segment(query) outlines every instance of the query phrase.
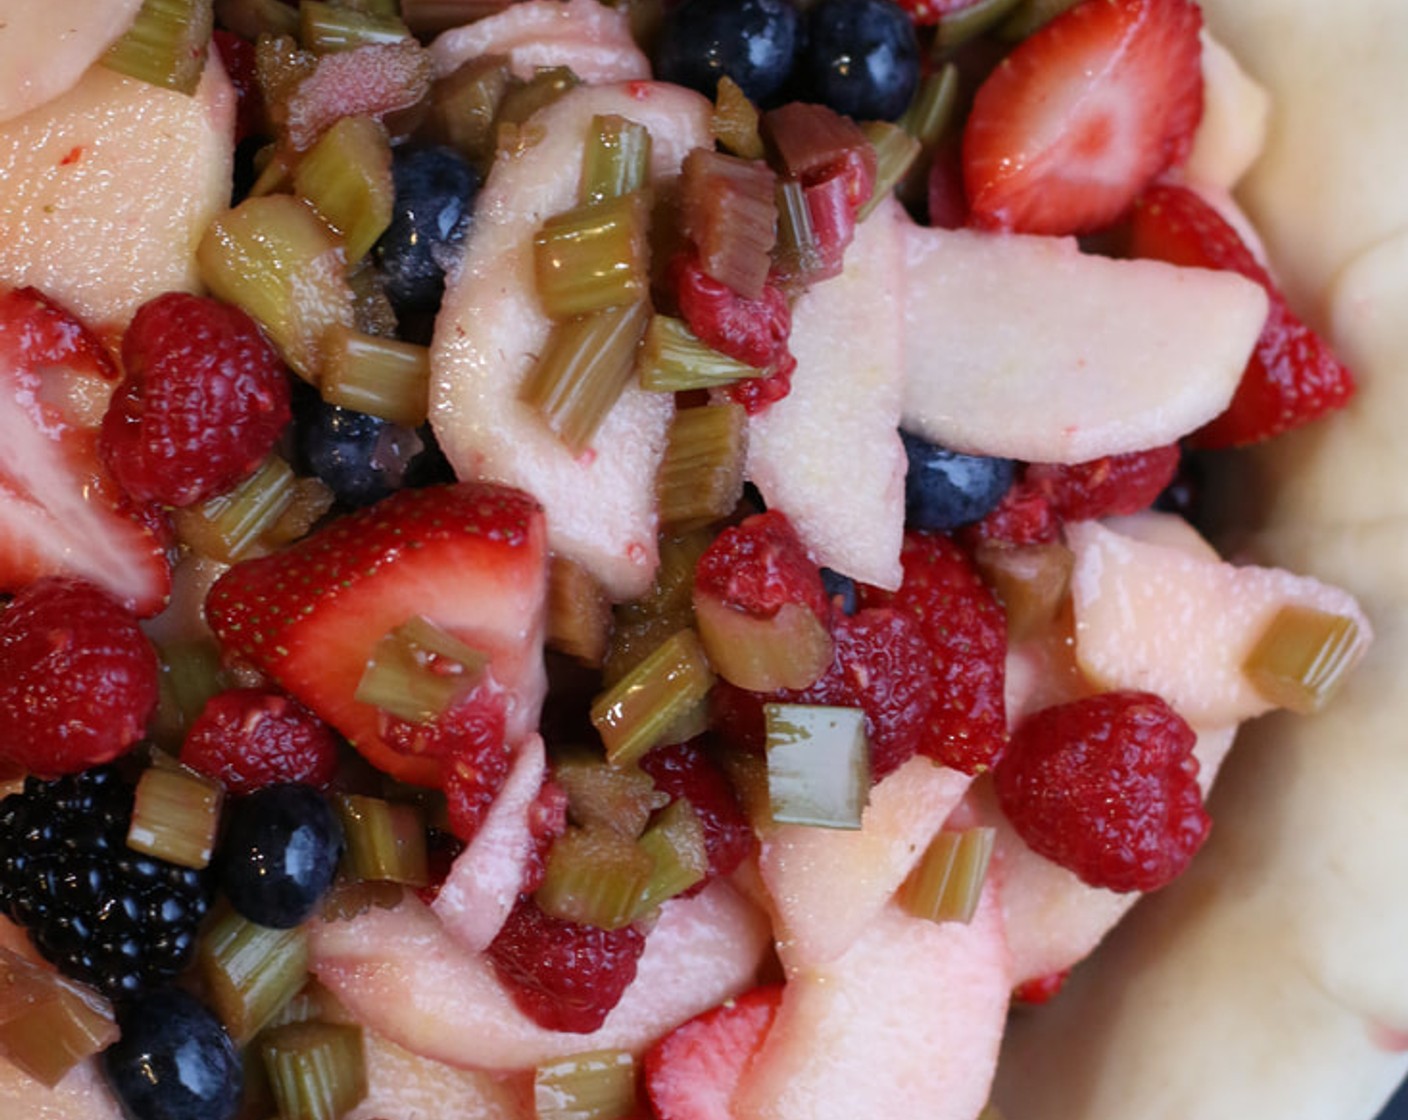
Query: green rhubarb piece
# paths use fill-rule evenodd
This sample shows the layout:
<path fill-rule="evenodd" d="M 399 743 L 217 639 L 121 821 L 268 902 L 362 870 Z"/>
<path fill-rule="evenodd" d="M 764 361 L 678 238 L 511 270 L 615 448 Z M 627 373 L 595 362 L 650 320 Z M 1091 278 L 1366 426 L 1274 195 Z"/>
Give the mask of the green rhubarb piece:
<path fill-rule="evenodd" d="M 1303 715 L 1322 710 L 1344 681 L 1350 668 L 1356 664 L 1364 649 L 1364 637 L 1356 621 L 1350 617 L 1294 604 L 1281 607 L 1244 662 L 1243 671 L 1259 693 L 1272 703 Z"/>
<path fill-rule="evenodd" d="M 354 694 L 356 700 L 413 723 L 430 723 L 470 692 L 480 682 L 489 656 L 463 642 L 420 615 L 392 629 L 378 641 Z"/>
<path fill-rule="evenodd" d="M 582 179 L 578 197 L 583 204 L 590 205 L 641 191 L 647 186 L 652 143 L 649 131 L 646 127 L 617 115 L 598 115 L 592 120 L 583 157 Z"/>
<path fill-rule="evenodd" d="M 294 192 L 308 200 L 332 228 L 343 235 L 347 262 L 352 265 L 362 259 L 390 224 L 394 197 L 390 144 L 385 128 L 375 119 L 365 116 L 348 116 L 334 123 L 299 161 L 293 175 Z"/>
<path fill-rule="evenodd" d="M 620 1120 L 635 1115 L 637 1074 L 634 1058 L 627 1050 L 598 1050 L 569 1056 L 538 1067 L 534 1075 L 534 1107 L 537 1120 Z"/>
<path fill-rule="evenodd" d="M 104 54 L 101 61 L 107 68 L 152 84 L 187 94 L 194 93 L 203 72 L 213 27 L 214 14 L 212 0 L 143 0 L 133 24 Z"/>
<path fill-rule="evenodd" d="M 863 711 L 851 708 L 786 704 L 764 704 L 769 797 L 773 822 L 781 824 L 798 824 L 837 829 L 859 830 L 870 787 L 870 755 Z"/>
<path fill-rule="evenodd" d="M 428 347 L 371 335 L 337 325 L 325 335 L 324 370 L 320 388 L 321 397 L 328 403 L 379 417 L 407 428 L 419 427 L 428 417 L 430 364 Z"/>
<path fill-rule="evenodd" d="M 304 928 L 271 929 L 249 921 L 231 909 L 216 919 L 203 934 L 196 951 L 197 966 L 205 987 L 206 997 L 237 1045 L 244 1045 L 282 1012 L 287 1004 L 303 989 L 308 977 L 309 949 Z"/>
<path fill-rule="evenodd" d="M 214 848 L 223 801 L 223 788 L 219 782 L 179 764 L 148 767 L 138 780 L 126 843 L 132 850 L 188 868 L 203 869 L 209 864 Z"/>
<path fill-rule="evenodd" d="M 548 217 L 534 239 L 534 261 L 537 292 L 547 315 L 559 321 L 611 308 L 635 304 L 647 297 L 649 284 L 649 208 L 645 192 L 637 191 Z"/>
<path fill-rule="evenodd" d="M 649 304 L 640 302 L 555 324 L 536 366 L 532 369 L 520 388 L 519 399 L 539 414 L 548 428 L 576 455 L 585 450 L 608 413 L 628 386 L 635 366 L 638 347 L 650 316 Z"/>
<path fill-rule="evenodd" d="M 425 822 L 417 806 L 361 795 L 342 794 L 334 797 L 333 805 L 342 825 L 346 842 L 346 868 L 357 880 L 396 883 L 414 887 L 425 886 L 430 882 Z"/>
<path fill-rule="evenodd" d="M 362 1034 L 360 1026 L 315 1021 L 285 1025 L 266 1032 L 259 1041 L 259 1049 L 281 1120 L 339 1120 L 367 1095 L 367 1080 Z"/>
<path fill-rule="evenodd" d="M 560 919 L 612 930 L 631 924 L 639 915 L 640 901 L 649 883 L 653 868 L 652 856 L 632 839 L 610 827 L 595 825 L 583 828 L 572 826 L 554 841 L 548 853 L 543 881 L 533 896 L 544 913 Z"/>
<path fill-rule="evenodd" d="M 638 902 L 639 913 L 645 913 L 703 881 L 708 871 L 708 859 L 703 828 L 696 812 L 687 800 L 679 799 L 672 802 L 640 838 L 639 845 L 651 858 L 654 867 Z"/>
<path fill-rule="evenodd" d="M 410 30 L 396 15 L 357 10 L 352 6 L 328 3 L 317 0 L 301 0 L 299 7 L 300 17 L 300 42 L 303 48 L 322 54 L 353 50 L 364 46 L 395 43 L 410 37 Z"/>
<path fill-rule="evenodd" d="M 674 392 L 721 387 L 743 379 L 762 376 L 765 371 L 729 357 L 710 347 L 697 337 L 682 319 L 655 313 L 651 318 L 641 346 L 638 369 L 641 388 L 656 392 Z"/>
<path fill-rule="evenodd" d="M 633 764 L 652 747 L 662 742 L 665 734 L 677 720 L 705 698 L 715 679 L 697 635 L 691 629 L 683 629 L 671 636 L 612 687 L 597 697 L 591 708 L 591 720 L 605 743 L 608 760 L 617 765 Z"/>
<path fill-rule="evenodd" d="M 911 914 L 937 922 L 955 921 L 967 924 L 976 912 L 992 854 L 996 830 L 986 827 L 976 827 L 961 831 L 942 830 L 934 839 L 899 891 L 899 900 Z"/>

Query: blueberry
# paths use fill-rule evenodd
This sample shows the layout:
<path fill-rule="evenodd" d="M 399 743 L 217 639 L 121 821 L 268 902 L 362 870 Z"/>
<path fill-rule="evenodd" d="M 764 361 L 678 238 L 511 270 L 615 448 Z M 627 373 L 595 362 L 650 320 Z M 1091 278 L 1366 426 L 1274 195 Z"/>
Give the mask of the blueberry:
<path fill-rule="evenodd" d="M 835 602 L 839 600 L 838 606 L 846 616 L 854 615 L 858 607 L 858 591 L 855 581 L 850 577 L 826 567 L 820 567 L 820 573 L 824 590 L 828 601 Z"/>
<path fill-rule="evenodd" d="M 120 1019 L 121 1037 L 102 1054 L 104 1074 L 132 1120 L 231 1120 L 239 1111 L 243 1082 L 241 1061 L 232 1041 L 216 1017 L 193 996 L 179 989 L 162 989 L 149 994 L 126 1008 Z"/>
<path fill-rule="evenodd" d="M 858 120 L 894 120 L 908 107 L 920 80 L 920 51 L 914 26 L 906 12 L 890 0 L 821 0 L 809 12 L 807 42 L 799 62 L 798 74 L 805 99 L 817 101 Z"/>
<path fill-rule="evenodd" d="M 661 79 L 692 88 L 713 98 L 720 76 L 728 75 L 755 102 L 766 103 L 780 91 L 790 76 L 801 40 L 801 15 L 789 0 L 686 0 L 667 14 L 656 53 L 656 73 Z"/>
<path fill-rule="evenodd" d="M 376 258 L 382 272 L 386 293 L 398 313 L 435 308 L 443 295 L 445 269 L 457 257 L 470 224 L 473 205 L 480 183 L 478 173 L 464 157 L 446 146 L 395 151 L 392 167 L 395 195 L 392 220 L 375 247 Z"/>
<path fill-rule="evenodd" d="M 296 390 L 294 409 L 298 446 L 304 468 L 325 483 L 343 506 L 358 508 L 375 503 L 413 481 L 413 463 L 425 449 L 425 441 L 413 430 L 364 413 L 327 404 L 313 391 Z"/>
<path fill-rule="evenodd" d="M 908 460 L 905 489 L 906 497 L 906 527 L 929 531 L 947 531 L 982 519 L 1000 502 L 1015 479 L 1016 465 L 1012 460 L 964 454 L 929 443 L 918 436 L 901 430 L 900 434 Z"/>
<path fill-rule="evenodd" d="M 233 907 L 248 920 L 267 927 L 281 929 L 294 927 L 311 915 L 332 882 L 343 845 L 342 827 L 324 797 L 310 786 L 290 783 L 265 787 L 234 803 L 221 848 L 221 884 Z"/>

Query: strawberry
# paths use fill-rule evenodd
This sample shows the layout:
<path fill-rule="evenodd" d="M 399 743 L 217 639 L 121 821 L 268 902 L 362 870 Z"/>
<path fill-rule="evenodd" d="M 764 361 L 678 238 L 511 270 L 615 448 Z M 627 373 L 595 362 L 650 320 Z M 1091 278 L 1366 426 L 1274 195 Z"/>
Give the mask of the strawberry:
<path fill-rule="evenodd" d="M 732 1120 L 730 1101 L 744 1071 L 765 1040 L 780 1005 L 784 986 L 775 984 L 757 988 L 689 1020 L 658 1041 L 645 1053 L 643 1061 L 646 1091 L 658 1120 Z"/>
<path fill-rule="evenodd" d="M 1005 679 L 1006 623 L 1004 612 L 966 554 L 948 538 L 939 534 L 907 533 L 902 550 L 903 579 L 899 589 L 892 593 L 864 585 L 860 588 L 863 607 L 892 607 L 917 619 L 928 644 L 936 693 L 918 751 L 964 773 L 978 773 L 990 765 L 1006 741 Z"/>
<path fill-rule="evenodd" d="M 1202 111 L 1200 12 L 1193 0 L 1086 0 L 1044 26 L 1016 48 L 978 89 L 963 139 L 964 177 L 974 225 L 984 228 L 1057 235 L 1091 232 L 1113 223 L 1160 173 L 1186 157 Z"/>
<path fill-rule="evenodd" d="M 103 406 L 120 374 L 99 340 L 74 316 L 33 288 L 0 290 L 0 592 L 15 592 L 41 576 L 60 574 L 81 577 L 99 585 L 140 616 L 155 614 L 164 604 L 170 587 L 170 568 L 163 541 L 162 516 L 154 507 L 138 506 L 120 488 L 98 456 L 98 424 Z"/>
<path fill-rule="evenodd" d="M 1133 254 L 1181 265 L 1233 271 L 1262 285 L 1269 297 L 1268 319 L 1229 408 L 1192 436 L 1191 443 L 1203 448 L 1225 448 L 1259 442 L 1302 425 L 1346 404 L 1355 390 L 1352 374 L 1339 362 L 1326 343 L 1289 308 L 1282 293 L 1227 221 L 1195 192 L 1183 186 L 1162 183 L 1145 192 L 1137 202 L 1132 229 Z"/>
<path fill-rule="evenodd" d="M 337 520 L 283 552 L 235 565 L 213 586 L 206 603 L 207 619 L 228 651 L 252 663 L 343 734 L 375 765 L 398 779 L 433 787 L 442 784 L 445 752 L 407 750 L 386 714 L 354 697 L 376 643 L 391 630 L 420 615 L 490 657 L 487 674 L 506 691 L 508 736 L 512 742 L 534 728 L 545 685 L 542 657 L 547 563 L 545 524 L 540 506 L 524 493 L 490 483 L 463 483 L 398 493 L 380 503 Z"/>

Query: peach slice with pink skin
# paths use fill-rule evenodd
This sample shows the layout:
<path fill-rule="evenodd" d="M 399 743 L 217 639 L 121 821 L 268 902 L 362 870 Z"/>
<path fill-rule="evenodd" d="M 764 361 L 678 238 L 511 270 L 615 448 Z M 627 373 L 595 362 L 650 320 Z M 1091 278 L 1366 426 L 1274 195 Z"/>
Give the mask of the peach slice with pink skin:
<path fill-rule="evenodd" d="M 1093 521 L 1067 525 L 1066 538 L 1076 555 L 1071 588 L 1076 620 L 1076 657 L 1087 677 L 1102 689 L 1138 689 L 1162 696 L 1190 723 L 1208 728 L 1237 723 L 1276 706 L 1257 691 L 1241 666 L 1282 606 L 1298 605 L 1349 618 L 1359 627 L 1358 658 L 1373 636 L 1369 621 L 1351 595 L 1338 588 L 1281 570 L 1232 564 L 1190 554 L 1184 549 L 1135 539 Z"/>
<path fill-rule="evenodd" d="M 797 363 L 789 395 L 750 419 L 747 473 L 770 507 L 785 511 L 816 562 L 867 583 L 893 590 L 900 584 L 906 457 L 897 432 L 903 395 L 904 341 L 901 324 L 904 278 L 900 254 L 903 217 L 898 204 L 891 199 L 858 226 L 842 273 L 802 294 L 794 306 L 791 348 Z"/>
<path fill-rule="evenodd" d="M 104 0 L 100 4 L 87 0 L 12 0 L 7 6 L 0 27 L 0 122 L 6 121 L 42 105 L 69 90 L 98 59 L 131 26 L 142 0 Z"/>
<path fill-rule="evenodd" d="M 1172 443 L 1224 410 L 1234 391 L 1266 317 L 1266 294 L 1258 285 L 1230 273 L 1084 255 L 1074 240 L 923 227 L 905 225 L 905 368 L 904 427 L 953 450 L 1043 462 L 1075 462 Z"/>
<path fill-rule="evenodd" d="M 606 7 L 595 0 L 529 0 L 511 5 L 497 14 L 440 34 L 429 47 L 437 77 L 446 76 L 468 60 L 487 55 L 506 56 L 512 73 L 523 80 L 531 79 L 538 68 L 567 67 L 584 83 L 599 84 L 650 78 L 650 63 L 633 38 L 626 9 Z"/>
<path fill-rule="evenodd" d="M 374 1032 L 364 1029 L 363 1042 L 368 1084 L 367 1096 L 340 1120 L 440 1120 L 451 1117 L 455 1120 L 536 1120 L 532 1103 L 531 1076 L 521 1074 L 507 1077 L 445 1065 L 410 1053 Z"/>
<path fill-rule="evenodd" d="M 791 977 L 770 1032 L 742 1079 L 731 1104 L 735 1120 L 856 1120 L 860 1118 L 922 1118 L 926 1120 L 974 1120 L 986 1102 L 1003 1031 L 1010 987 L 1009 956 L 1002 928 L 1001 908 L 993 891 L 986 890 L 972 924 L 936 923 L 907 914 L 894 904 L 880 911 L 841 958 Z"/>
<path fill-rule="evenodd" d="M 0 127 L 0 281 L 38 287 L 99 331 L 121 330 L 141 303 L 167 290 L 199 291 L 194 249 L 210 220 L 228 206 L 231 188 L 235 93 L 218 59 L 212 55 L 194 96 L 186 96 L 93 66 L 69 92 Z"/>
<path fill-rule="evenodd" d="M 586 567 L 614 598 L 629 599 L 647 591 L 658 563 L 655 479 L 673 409 L 672 396 L 628 386 L 605 418 L 586 452 L 575 456 L 516 395 L 544 345 L 551 325 L 536 295 L 533 273 L 533 238 L 544 218 L 576 205 L 584 147 L 593 116 L 614 113 L 646 126 L 652 134 L 651 180 L 658 186 L 675 176 L 689 149 L 712 144 L 711 103 L 696 93 L 663 83 L 634 83 L 578 88 L 530 119 L 528 144 L 498 158 L 479 197 L 462 267 L 448 285 L 432 346 L 431 420 L 443 450 L 460 477 L 489 479 L 526 489 L 546 507 L 552 548 Z"/>
<path fill-rule="evenodd" d="M 1271 105 L 1270 97 L 1264 88 L 1246 73 L 1233 55 L 1205 29 L 1201 32 L 1204 101 L 1202 118 L 1194 135 L 1193 147 L 1182 170 L 1192 184 L 1230 190 L 1252 166 L 1264 146 Z"/>
<path fill-rule="evenodd" d="M 928 844 L 968 788 L 970 777 L 916 756 L 872 788 L 860 830 L 851 831 L 795 825 L 768 825 L 760 828 L 759 869 L 775 914 L 777 950 L 790 974 L 836 961 L 880 912 L 920 858 Z"/>
<path fill-rule="evenodd" d="M 351 920 L 314 925 L 310 930 L 313 972 L 355 1018 L 415 1054 L 459 1067 L 503 1070 L 531 1067 L 549 1059 L 594 1049 L 623 1048 L 638 1052 L 674 1026 L 751 986 L 772 942 L 766 917 L 724 882 L 718 880 L 698 896 L 666 903 L 640 960 L 636 978 L 600 1029 L 590 1034 L 561 1033 L 540 1027 L 519 1010 L 484 956 L 464 951 L 428 909 L 410 897 L 391 910 L 373 910 Z"/>
<path fill-rule="evenodd" d="M 546 757 L 542 739 L 535 733 L 517 747 L 510 772 L 474 837 L 456 859 L 431 907 L 448 933 L 468 952 L 483 952 L 502 928 L 517 898 L 524 880 L 524 871 L 535 845 L 528 817 L 546 771 Z"/>

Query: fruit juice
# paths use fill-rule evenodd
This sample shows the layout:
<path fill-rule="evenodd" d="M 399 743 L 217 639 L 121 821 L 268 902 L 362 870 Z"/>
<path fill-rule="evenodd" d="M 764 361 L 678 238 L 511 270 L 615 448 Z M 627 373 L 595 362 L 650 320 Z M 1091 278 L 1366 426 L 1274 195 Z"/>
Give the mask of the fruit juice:
<path fill-rule="evenodd" d="M 0 922 L 12 998 L 0 1016 L 0 1112 L 77 1119 L 182 1115 L 239 1115 L 793 1117 L 1099 1117 L 1129 1110 L 1368 1117 L 1402 1073 L 1392 914 L 1358 920 L 1396 868 L 1391 717 L 1396 499 L 1371 484 L 1399 454 L 1389 415 L 1400 204 L 1362 153 L 1399 150 L 1386 108 L 1402 14 L 1367 0 L 1322 33 L 1307 5 L 1273 48 L 1261 29 L 1286 16 L 1272 1 L 1088 0 L 1078 6 L 760 0 L 604 7 L 590 0 L 454 5 L 217 4 L 212 63 L 201 17 L 157 31 L 157 67 L 123 54 L 137 1 L 17 15 L 0 35 L 0 352 L 7 608 L 0 710 L 17 713 L 6 765 L 46 779 L 0 812 L 1 847 L 49 860 L 22 813 L 53 819 L 60 839 L 100 813 L 106 847 L 164 859 L 180 910 L 171 966 L 149 945 L 84 965 L 85 904 L 30 891 L 22 867 L 0 893 L 65 980 L 39 961 L 21 925 Z M 213 1071 L 197 1101 L 162 1064 L 187 1035 Z M 1374 25 L 1384 58 L 1305 82 Z M 111 898 L 137 897 L 129 874 L 76 842 Z M 295 847 L 314 854 L 271 889 L 247 871 Z M 45 1014 L 74 1057 L 19 1046 Z M 321 1103 L 296 1105 L 312 1063 L 337 1070 Z M 1083 762 L 1086 739 L 1121 743 L 1127 767 Z M 125 685 L 97 697 L 90 643 Z M 1153 895 L 1087 964 L 1080 963 L 1144 891 Z M 1301 1036 L 1334 1061 L 1284 1062 Z M 1236 735 L 1241 742 L 1206 813 L 1202 801 Z M 132 1075 L 144 1047 L 156 1054 L 155 1088 Z M 575 1091 L 603 1093 L 597 1112 L 570 1112 Z M 1238 554 L 1228 563 L 1173 508 Z"/>

